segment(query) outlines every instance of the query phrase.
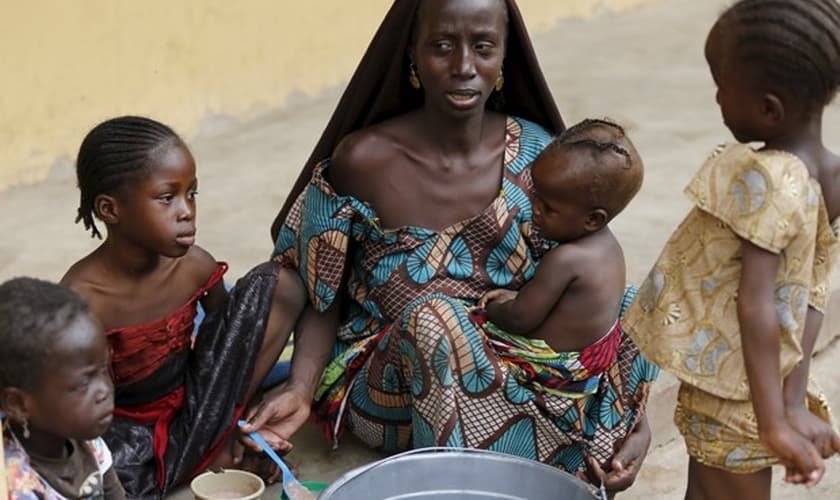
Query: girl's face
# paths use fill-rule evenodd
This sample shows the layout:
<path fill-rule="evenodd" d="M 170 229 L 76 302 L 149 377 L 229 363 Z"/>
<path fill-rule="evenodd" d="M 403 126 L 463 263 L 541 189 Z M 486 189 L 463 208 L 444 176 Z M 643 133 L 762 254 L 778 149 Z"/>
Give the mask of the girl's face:
<path fill-rule="evenodd" d="M 505 52 L 505 40 L 507 28 L 505 4 L 498 0 L 424 0 L 417 14 L 419 18 L 413 57 L 424 93 L 426 106 L 442 111 L 446 114 L 459 117 L 481 111 L 494 89 L 495 83 L 501 71 Z"/>
<path fill-rule="evenodd" d="M 142 248 L 173 258 L 183 256 L 195 242 L 196 226 L 196 204 L 197 184 L 195 163 L 188 149 L 183 144 L 176 144 L 160 152 L 150 164 L 148 174 L 130 184 L 123 195 L 118 197 L 118 209 L 119 221 L 116 228 L 122 236 Z"/>
<path fill-rule="evenodd" d="M 35 389 L 24 391 L 24 404 L 34 441 L 36 432 L 42 438 L 90 440 L 102 435 L 107 429 L 113 419 L 114 399 L 114 390 L 110 375 L 108 349 L 106 338 L 101 326 L 86 313 L 78 317 L 62 331 L 49 351 L 48 360 Z"/>
<path fill-rule="evenodd" d="M 761 89 L 748 66 L 738 61 L 732 37 L 727 35 L 723 26 L 715 25 L 707 38 L 705 54 L 712 76 L 717 87 L 716 99 L 721 111 L 724 123 L 736 139 L 743 143 L 762 140 L 765 134 L 761 121 L 763 101 Z"/>

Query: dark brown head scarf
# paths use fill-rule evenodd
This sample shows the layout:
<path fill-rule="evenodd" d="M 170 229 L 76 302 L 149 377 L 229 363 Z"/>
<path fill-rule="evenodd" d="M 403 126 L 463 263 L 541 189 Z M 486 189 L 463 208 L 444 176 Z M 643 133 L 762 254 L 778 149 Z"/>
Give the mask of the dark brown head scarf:
<path fill-rule="evenodd" d="M 329 157 L 342 138 L 349 133 L 420 107 L 422 103 L 422 92 L 413 89 L 408 82 L 409 69 L 408 52 L 414 17 L 421 0 L 395 0 L 359 64 L 325 130 L 271 227 L 272 238 L 276 239 L 281 224 L 296 198 L 310 180 L 314 166 L 323 159 Z M 509 18 L 506 54 L 504 61 L 504 101 L 499 111 L 506 114 L 521 117 L 537 123 L 553 134 L 562 132 L 564 125 L 540 68 L 520 12 L 514 0 L 506 0 Z"/>

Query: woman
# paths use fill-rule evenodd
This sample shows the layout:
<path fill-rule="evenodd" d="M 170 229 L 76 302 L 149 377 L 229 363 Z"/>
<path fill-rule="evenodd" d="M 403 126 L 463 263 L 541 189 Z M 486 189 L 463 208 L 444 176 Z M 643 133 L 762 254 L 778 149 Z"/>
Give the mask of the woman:
<path fill-rule="evenodd" d="M 308 289 L 313 310 L 303 313 L 289 383 L 283 392 L 257 409 L 247 430 L 260 429 L 279 448 L 289 448 L 288 439 L 308 417 L 313 396 L 315 411 L 335 445 L 345 425 L 368 444 L 389 451 L 432 445 L 482 448 L 522 455 L 575 472 L 602 474 L 601 466 L 608 466 L 607 486 L 619 490 L 631 485 L 651 437 L 645 420 L 639 416 L 654 372 L 625 338 L 619 357 L 594 396 L 572 399 L 537 393 L 513 380 L 468 315 L 468 310 L 485 291 L 498 287 L 517 288 L 532 275 L 537 259 L 547 244 L 531 229 L 530 163 L 563 124 L 540 71 L 520 15 L 513 0 L 400 0 L 393 5 L 367 52 L 292 194 L 272 228 L 277 241 L 276 259 L 299 269 Z M 608 435 L 625 443 L 615 457 L 587 457 L 586 441 Z"/>

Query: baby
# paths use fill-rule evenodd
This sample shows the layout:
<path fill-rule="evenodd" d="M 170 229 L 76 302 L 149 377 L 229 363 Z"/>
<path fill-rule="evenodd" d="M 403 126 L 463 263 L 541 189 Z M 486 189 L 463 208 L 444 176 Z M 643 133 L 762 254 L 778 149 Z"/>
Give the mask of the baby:
<path fill-rule="evenodd" d="M 533 278 L 518 291 L 499 289 L 488 292 L 479 300 L 479 307 L 486 309 L 487 329 L 491 343 L 502 353 L 504 360 L 518 366 L 512 373 L 529 376 L 544 389 L 583 394 L 594 392 L 601 373 L 614 361 L 621 336 L 619 317 L 625 290 L 625 263 L 622 248 L 607 224 L 623 210 L 640 188 L 644 169 L 640 157 L 620 126 L 609 121 L 588 119 L 568 129 L 549 144 L 532 165 L 534 222 L 542 237 L 560 243 L 542 257 Z M 556 356 L 563 358 L 562 368 L 549 361 Z"/>

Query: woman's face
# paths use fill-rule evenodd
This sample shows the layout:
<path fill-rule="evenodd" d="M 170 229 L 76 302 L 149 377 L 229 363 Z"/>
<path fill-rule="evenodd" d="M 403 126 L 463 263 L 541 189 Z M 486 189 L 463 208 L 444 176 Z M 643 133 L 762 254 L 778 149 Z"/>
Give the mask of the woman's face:
<path fill-rule="evenodd" d="M 487 100 L 492 93 L 501 70 L 505 52 L 505 42 L 507 27 L 507 15 L 505 3 L 499 0 L 424 0 L 418 11 L 418 23 L 413 58 L 424 93 L 426 107 L 430 107 L 449 115 L 462 116 L 482 111 Z"/>

